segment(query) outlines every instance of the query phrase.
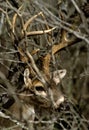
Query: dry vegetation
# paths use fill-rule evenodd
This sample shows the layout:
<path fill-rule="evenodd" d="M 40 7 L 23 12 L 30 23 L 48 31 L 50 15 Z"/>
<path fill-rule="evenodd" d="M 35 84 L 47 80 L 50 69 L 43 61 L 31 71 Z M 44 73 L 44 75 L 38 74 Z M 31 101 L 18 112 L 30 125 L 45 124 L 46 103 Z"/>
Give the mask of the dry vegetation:
<path fill-rule="evenodd" d="M 89 5 L 88 0 L 24 0 L 0 0 L 0 130 L 22 130 L 20 129 L 29 130 L 68 130 L 89 130 L 89 66 Z M 61 75 L 55 79 L 54 74 L 50 76 L 55 70 L 63 70 L 58 74 L 64 74 L 61 79 Z M 53 101 L 62 96 L 66 97 L 64 101 L 60 101 L 60 105 L 53 102 Z M 48 95 L 48 99 L 43 98 L 45 94 L 46 91 Z M 28 114 L 32 109 L 33 113 L 28 118 Z M 51 85 L 52 93 L 48 91 Z M 44 94 L 39 96 L 37 92 Z M 67 72 L 66 77 L 65 74 L 65 69 Z M 28 94 L 32 95 L 30 98 Z M 40 83 L 37 83 L 39 79 Z M 26 115 L 26 119 L 25 117 L 24 114 Z M 55 82 L 54 84 L 53 79 Z M 64 77 L 66 78 L 62 79 Z"/>

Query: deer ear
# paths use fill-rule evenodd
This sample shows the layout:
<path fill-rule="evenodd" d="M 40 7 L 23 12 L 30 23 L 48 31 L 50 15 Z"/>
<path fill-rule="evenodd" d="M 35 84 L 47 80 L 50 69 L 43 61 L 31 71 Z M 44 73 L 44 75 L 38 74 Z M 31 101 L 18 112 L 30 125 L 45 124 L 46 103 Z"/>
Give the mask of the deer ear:
<path fill-rule="evenodd" d="M 24 82 L 26 86 L 26 88 L 31 88 L 32 86 L 32 82 L 30 78 L 29 79 L 29 75 L 30 73 L 28 68 L 26 68 L 24 72 Z"/>
<path fill-rule="evenodd" d="M 56 86 L 59 82 L 60 84 L 61 79 L 63 79 L 66 74 L 66 70 L 64 69 L 60 70 L 57 70 L 52 73 L 53 79 L 53 80 L 56 84 Z"/>

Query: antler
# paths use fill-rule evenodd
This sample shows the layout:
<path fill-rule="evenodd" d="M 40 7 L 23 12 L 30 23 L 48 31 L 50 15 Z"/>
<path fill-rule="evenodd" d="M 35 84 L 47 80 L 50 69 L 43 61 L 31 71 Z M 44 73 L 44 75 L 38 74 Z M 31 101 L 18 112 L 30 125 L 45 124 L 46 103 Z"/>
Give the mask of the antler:
<path fill-rule="evenodd" d="M 54 55 L 56 53 L 60 50 L 66 47 L 67 46 L 68 46 L 76 42 L 77 38 L 74 38 L 70 40 L 67 38 L 67 32 L 64 30 L 63 29 L 62 39 L 61 43 L 57 44 L 58 45 L 53 45 L 51 49 L 51 54 L 49 52 L 43 59 L 43 70 L 46 76 L 49 77 L 50 75 L 50 71 L 49 66 L 51 58 L 51 55 Z"/>

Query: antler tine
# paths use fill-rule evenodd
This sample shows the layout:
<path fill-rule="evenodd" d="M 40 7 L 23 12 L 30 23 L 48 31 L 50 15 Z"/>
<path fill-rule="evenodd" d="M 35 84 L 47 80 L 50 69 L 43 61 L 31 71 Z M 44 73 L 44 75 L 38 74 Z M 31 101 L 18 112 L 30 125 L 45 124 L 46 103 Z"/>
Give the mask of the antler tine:
<path fill-rule="evenodd" d="M 30 53 L 27 51 L 26 50 L 26 54 L 28 58 L 29 58 L 33 69 L 34 69 L 38 76 L 40 81 L 45 85 L 46 85 L 46 82 L 43 76 L 40 72 L 37 66 L 36 65 L 34 60 Z"/>
<path fill-rule="evenodd" d="M 50 71 L 49 66 L 51 58 L 51 55 L 52 54 L 53 55 L 59 51 L 60 50 L 66 47 L 67 46 L 71 45 L 71 44 L 76 42 L 77 40 L 78 39 L 74 37 L 73 39 L 69 40 L 67 37 L 67 33 L 64 29 L 62 33 L 62 38 L 61 43 L 56 44 L 58 45 L 53 45 L 51 49 L 52 49 L 51 52 L 51 54 L 50 53 L 47 54 L 43 59 L 43 70 L 47 77 L 51 76 L 50 75 Z"/>

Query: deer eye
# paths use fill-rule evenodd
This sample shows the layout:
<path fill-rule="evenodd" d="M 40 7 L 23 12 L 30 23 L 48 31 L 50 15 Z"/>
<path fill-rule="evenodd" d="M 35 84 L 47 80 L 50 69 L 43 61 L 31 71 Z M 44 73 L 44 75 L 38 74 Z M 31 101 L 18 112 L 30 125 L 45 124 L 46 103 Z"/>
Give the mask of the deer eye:
<path fill-rule="evenodd" d="M 43 87 L 41 86 L 35 86 L 35 94 L 42 97 L 46 97 L 47 95 Z"/>
<path fill-rule="evenodd" d="M 34 88 L 38 91 L 44 91 L 44 88 L 41 86 L 37 86 Z"/>

